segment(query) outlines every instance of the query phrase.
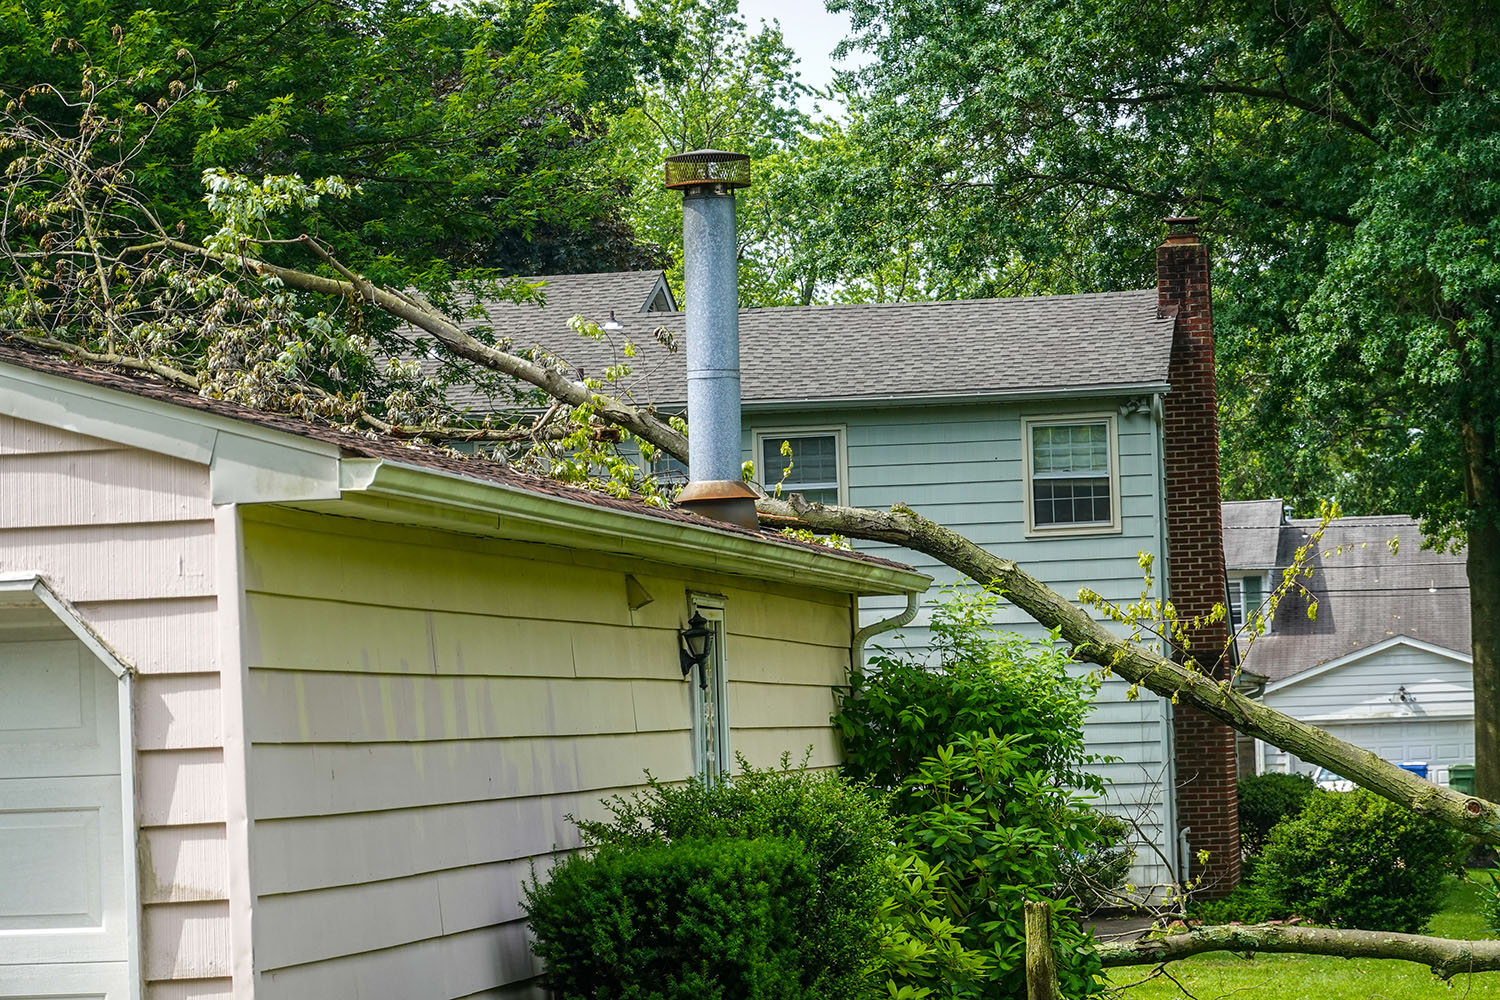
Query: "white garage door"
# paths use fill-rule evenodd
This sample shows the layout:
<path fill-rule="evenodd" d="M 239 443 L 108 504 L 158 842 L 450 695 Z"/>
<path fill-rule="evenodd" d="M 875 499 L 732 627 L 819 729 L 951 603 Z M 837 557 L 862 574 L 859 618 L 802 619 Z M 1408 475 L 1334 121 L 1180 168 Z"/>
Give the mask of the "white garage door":
<path fill-rule="evenodd" d="M 1469 719 L 1453 719 L 1427 722 L 1406 719 L 1398 721 L 1384 721 L 1354 724 L 1329 723 L 1323 727 L 1337 737 L 1365 748 L 1394 763 L 1410 761 L 1449 766 L 1456 763 L 1472 763 L 1475 757 L 1473 720 Z"/>
<path fill-rule="evenodd" d="M 0 997 L 48 998 L 52 997 L 125 999 L 130 997 L 118 705 L 120 681 L 53 618 L 49 627 L 20 628 L 10 619 L 0 641 Z M 17 639 L 19 635 L 55 634 L 60 631 L 69 637 Z"/>

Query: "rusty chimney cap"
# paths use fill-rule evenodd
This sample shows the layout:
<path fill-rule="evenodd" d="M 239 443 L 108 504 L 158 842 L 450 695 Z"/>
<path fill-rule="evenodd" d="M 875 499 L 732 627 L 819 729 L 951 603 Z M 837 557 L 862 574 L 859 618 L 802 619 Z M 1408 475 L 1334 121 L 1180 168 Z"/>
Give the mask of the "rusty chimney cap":
<path fill-rule="evenodd" d="M 1168 229 L 1167 242 L 1183 243 L 1196 241 L 1201 219 L 1197 216 L 1171 216 L 1165 218 L 1164 221 Z"/>
<path fill-rule="evenodd" d="M 731 189 L 750 187 L 751 181 L 750 158 L 748 154 L 721 150 L 703 149 L 676 154 L 666 157 L 664 169 L 664 182 L 667 189 L 683 189 L 707 185 L 719 185 Z"/>

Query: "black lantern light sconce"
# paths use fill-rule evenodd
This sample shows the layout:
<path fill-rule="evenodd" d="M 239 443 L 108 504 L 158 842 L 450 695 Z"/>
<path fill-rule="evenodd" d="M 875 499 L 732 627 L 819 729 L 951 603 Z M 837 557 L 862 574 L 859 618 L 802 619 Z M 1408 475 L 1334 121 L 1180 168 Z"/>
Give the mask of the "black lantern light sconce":
<path fill-rule="evenodd" d="M 694 667 L 698 669 L 701 688 L 706 691 L 708 685 L 706 671 L 706 664 L 712 649 L 713 630 L 708 627 L 708 622 L 696 610 L 688 622 L 688 627 L 680 631 L 679 635 L 681 646 L 680 653 L 681 667 L 684 678 L 689 676 Z"/>

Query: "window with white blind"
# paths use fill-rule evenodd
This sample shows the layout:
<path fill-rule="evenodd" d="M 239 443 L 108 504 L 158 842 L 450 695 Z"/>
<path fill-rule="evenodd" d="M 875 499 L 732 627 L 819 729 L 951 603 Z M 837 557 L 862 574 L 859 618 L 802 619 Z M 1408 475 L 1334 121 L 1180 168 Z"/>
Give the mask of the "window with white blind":
<path fill-rule="evenodd" d="M 842 428 L 814 428 L 810 429 L 756 431 L 754 435 L 758 478 L 768 493 L 786 495 L 800 492 L 808 501 L 830 504 L 844 503 L 846 466 Z"/>
<path fill-rule="evenodd" d="M 1112 414 L 1072 418 L 1030 418 L 1023 421 L 1023 456 L 1027 529 L 1031 533 L 1100 533 L 1120 530 L 1118 456 L 1115 419 Z"/>

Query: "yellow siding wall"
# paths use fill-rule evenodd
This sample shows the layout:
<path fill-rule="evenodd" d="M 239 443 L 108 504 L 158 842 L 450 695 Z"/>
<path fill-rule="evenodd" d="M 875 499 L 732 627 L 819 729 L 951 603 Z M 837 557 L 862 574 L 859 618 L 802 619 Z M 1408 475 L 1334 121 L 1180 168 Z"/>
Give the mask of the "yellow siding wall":
<path fill-rule="evenodd" d="M 191 996 L 205 1000 L 230 993 L 229 887 L 213 554 L 213 518 L 206 467 L 23 420 L 0 417 L 0 571 L 38 572 L 135 669 L 134 724 L 144 992 L 147 1000 Z"/>
<path fill-rule="evenodd" d="M 725 596 L 732 747 L 760 765 L 813 747 L 812 764 L 830 765 L 838 752 L 827 720 L 848 666 L 852 613 L 850 596 L 580 556 L 566 550 L 391 528 L 367 522 L 286 511 L 247 512 L 245 521 L 247 700 L 256 957 L 261 1000 L 359 995 L 363 1000 L 531 995 L 537 967 L 528 950 L 520 905 L 521 883 L 549 852 L 579 843 L 568 815 L 598 817 L 600 797 L 639 786 L 646 770 L 663 779 L 682 779 L 691 769 L 689 689 L 678 668 L 677 631 L 685 622 L 689 590 Z M 626 605 L 627 571 L 655 598 L 635 612 Z"/>

